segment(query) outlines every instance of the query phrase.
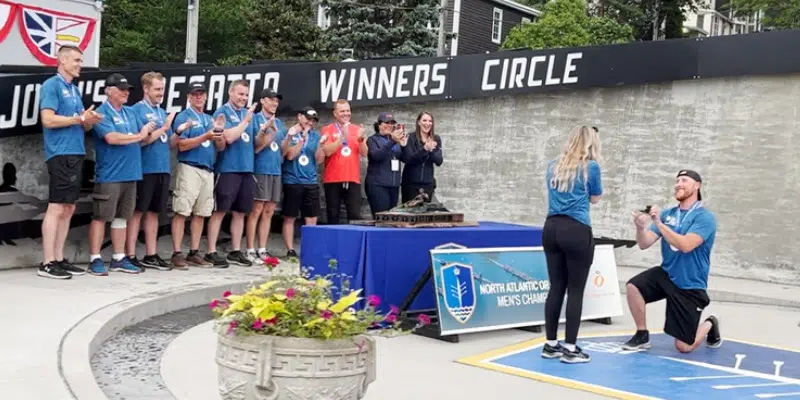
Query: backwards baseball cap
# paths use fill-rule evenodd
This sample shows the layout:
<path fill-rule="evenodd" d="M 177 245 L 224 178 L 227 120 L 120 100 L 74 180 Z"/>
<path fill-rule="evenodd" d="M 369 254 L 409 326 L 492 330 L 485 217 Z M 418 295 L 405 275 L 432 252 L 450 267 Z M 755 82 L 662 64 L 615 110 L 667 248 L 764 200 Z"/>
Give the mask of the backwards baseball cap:
<path fill-rule="evenodd" d="M 394 118 L 392 113 L 388 112 L 382 112 L 384 113 L 380 113 L 378 117 L 377 122 L 382 123 L 389 122 L 393 123 L 396 122 Z"/>
<path fill-rule="evenodd" d="M 280 100 L 283 100 L 283 96 L 275 91 L 271 88 L 266 88 L 261 92 L 260 97 L 260 99 L 269 98 L 276 98 Z"/>
<path fill-rule="evenodd" d="M 134 87 L 132 86 L 124 76 L 118 73 L 114 73 L 106 78 L 105 83 L 105 87 L 116 87 L 122 90 L 128 90 Z"/>
<path fill-rule="evenodd" d="M 309 106 L 302 108 L 299 113 L 302 114 L 308 118 L 312 119 L 316 121 L 319 121 L 319 117 L 317 112 L 316 111 L 316 110 Z"/>
<path fill-rule="evenodd" d="M 702 183 L 702 179 L 700 175 L 696 172 L 692 170 L 680 170 L 676 177 L 686 176 L 698 182 L 698 183 Z M 699 188 L 698 190 L 698 200 L 702 199 L 701 193 Z"/>
<path fill-rule="evenodd" d="M 197 92 L 207 92 L 207 90 L 205 86 L 202 82 L 198 82 L 196 81 L 194 82 L 190 82 L 189 87 L 189 92 L 187 93 L 191 94 Z"/>

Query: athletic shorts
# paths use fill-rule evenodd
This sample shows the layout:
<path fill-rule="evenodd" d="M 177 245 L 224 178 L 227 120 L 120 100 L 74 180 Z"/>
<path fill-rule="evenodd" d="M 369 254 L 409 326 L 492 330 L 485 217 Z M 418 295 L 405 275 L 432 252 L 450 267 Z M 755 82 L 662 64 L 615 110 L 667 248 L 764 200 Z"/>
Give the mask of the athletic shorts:
<path fill-rule="evenodd" d="M 251 213 L 253 204 L 255 185 L 255 179 L 253 173 L 222 173 L 217 175 L 214 189 L 215 205 L 215 211 L 220 212 L 225 212 L 232 211 L 242 213 Z"/>
<path fill-rule="evenodd" d="M 290 184 L 286 184 L 282 186 L 284 195 L 281 207 L 281 214 L 286 217 L 292 217 L 296 218 L 301 216 L 305 218 L 313 218 L 318 217 L 320 210 L 320 190 L 319 185 Z"/>
<path fill-rule="evenodd" d="M 170 181 L 171 177 L 169 173 L 156 173 L 154 174 L 144 174 L 143 179 L 137 182 L 137 194 L 136 211 L 145 212 L 161 213 L 166 211 L 169 194 Z"/>
<path fill-rule="evenodd" d="M 81 184 L 83 172 L 83 165 L 85 157 L 80 155 L 62 155 L 55 156 L 46 161 L 49 178 L 49 203 L 68 204 L 75 204 L 80 196 Z"/>
<path fill-rule="evenodd" d="M 648 269 L 632 278 L 627 282 L 637 287 L 644 299 L 645 303 L 650 303 L 666 299 L 667 303 L 664 332 L 673 337 L 689 345 L 693 344 L 703 311 L 711 302 L 705 290 L 699 289 L 680 289 L 673 283 L 661 266 Z"/>
<path fill-rule="evenodd" d="M 95 183 L 93 194 L 93 210 L 94 214 L 93 219 L 108 222 L 112 222 L 115 218 L 128 219 L 132 217 L 134 213 L 137 196 L 137 181 L 130 181 L 128 182 Z"/>
<path fill-rule="evenodd" d="M 175 187 L 173 195 L 173 212 L 187 217 L 193 214 L 202 217 L 210 217 L 214 208 L 214 174 L 210 169 L 206 169 L 179 162 L 176 167 L 176 178 Z"/>
<path fill-rule="evenodd" d="M 255 194 L 254 199 L 259 201 L 280 202 L 282 194 L 282 181 L 280 175 L 264 175 L 256 174 L 255 177 Z"/>

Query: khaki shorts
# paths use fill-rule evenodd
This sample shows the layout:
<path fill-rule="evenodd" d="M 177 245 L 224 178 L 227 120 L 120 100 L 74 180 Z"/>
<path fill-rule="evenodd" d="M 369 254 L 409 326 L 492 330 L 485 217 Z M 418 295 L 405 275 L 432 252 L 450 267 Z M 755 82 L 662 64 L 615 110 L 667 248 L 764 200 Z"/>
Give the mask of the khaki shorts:
<path fill-rule="evenodd" d="M 173 212 L 187 217 L 193 214 L 197 216 L 206 217 L 211 216 L 214 206 L 214 179 L 213 172 L 182 163 L 178 163 L 176 169 L 176 179 L 174 191 L 173 206 Z"/>
<path fill-rule="evenodd" d="M 107 222 L 111 222 L 116 218 L 127 219 L 131 218 L 134 214 L 137 195 L 137 181 L 130 182 L 121 182 L 95 183 L 93 193 L 93 219 Z"/>

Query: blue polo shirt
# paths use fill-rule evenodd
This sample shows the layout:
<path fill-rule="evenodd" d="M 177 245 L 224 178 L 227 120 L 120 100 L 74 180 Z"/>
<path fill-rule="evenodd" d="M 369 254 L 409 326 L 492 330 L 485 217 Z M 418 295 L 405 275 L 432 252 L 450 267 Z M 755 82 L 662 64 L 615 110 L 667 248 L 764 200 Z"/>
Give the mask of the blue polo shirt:
<path fill-rule="evenodd" d="M 677 206 L 661 211 L 660 216 L 661 221 L 677 233 L 683 235 L 694 233 L 703 238 L 703 243 L 690 252 L 685 253 L 673 248 L 665 239 L 661 240 L 662 267 L 676 286 L 682 289 L 706 289 L 710 266 L 711 252 L 715 241 L 716 227 L 716 219 L 714 214 L 703 206 L 701 202 L 697 202 L 687 210 L 682 210 Z M 650 228 L 652 232 L 661 235 L 656 225 L 652 224 Z"/>
<path fill-rule="evenodd" d="M 216 173 L 253 173 L 254 169 L 254 139 L 255 135 L 258 131 L 258 127 L 254 123 L 255 119 L 252 119 L 250 123 L 245 129 L 240 138 L 226 146 L 225 150 L 219 153 L 216 164 Z M 225 114 L 225 130 L 230 129 L 239 125 L 244 119 L 248 111 L 246 107 L 237 110 L 229 103 L 227 103 L 215 111 L 212 118 L 215 119 L 220 114 Z"/>
<path fill-rule="evenodd" d="M 285 160 L 283 164 L 283 169 L 282 182 L 285 184 L 318 184 L 317 164 L 314 155 L 318 147 L 321 136 L 319 132 L 315 130 L 311 130 L 308 135 L 308 140 L 297 157 L 292 160 Z M 289 147 L 297 144 L 302 136 L 301 134 L 294 134 L 289 141 Z M 300 160 L 304 155 L 308 160 L 308 164 L 304 166 L 300 164 Z"/>
<path fill-rule="evenodd" d="M 69 117 L 79 115 L 85 111 L 79 89 L 74 83 L 67 83 L 65 79 L 58 74 L 44 81 L 40 89 L 40 110 L 49 109 L 53 110 L 56 115 Z M 68 127 L 53 129 L 43 127 L 43 136 L 45 157 L 46 161 L 55 156 L 66 155 L 85 155 L 85 133 L 81 124 L 76 124 Z"/>
<path fill-rule="evenodd" d="M 276 133 L 272 142 L 259 152 L 255 154 L 255 160 L 254 173 L 260 175 L 281 175 L 281 167 L 283 160 L 280 144 L 285 136 L 287 131 L 282 121 L 276 118 L 275 121 Z M 259 131 L 261 124 L 267 123 L 267 117 L 262 113 L 254 114 L 254 127 Z"/>
<path fill-rule="evenodd" d="M 142 174 L 171 173 L 171 157 L 169 145 L 169 140 L 173 134 L 171 127 L 152 143 L 141 148 L 142 158 Z M 130 108 L 135 114 L 137 125 L 137 131 L 150 122 L 155 122 L 155 129 L 160 129 L 166 122 L 167 114 L 165 110 L 157 106 L 152 106 L 143 99 Z"/>
<path fill-rule="evenodd" d="M 213 140 L 206 140 L 196 147 L 187 151 L 178 151 L 177 156 L 178 161 L 180 162 L 213 170 L 216 154 L 215 146 Z M 177 114 L 173 123 L 173 127 L 177 127 L 190 120 L 197 121 L 201 124 L 188 129 L 181 134 L 181 140 L 185 139 L 189 139 L 201 136 L 213 128 L 213 120 L 211 116 L 203 112 L 198 112 L 190 107 Z"/>
<path fill-rule="evenodd" d="M 96 174 L 95 183 L 103 183 L 137 181 L 142 179 L 141 143 L 133 143 L 125 145 L 110 145 L 105 140 L 106 135 L 114 132 L 132 135 L 138 133 L 136 118 L 136 113 L 129 107 L 123 105 L 119 111 L 115 110 L 107 101 L 100 106 L 96 111 L 104 116 L 102 121 L 94 125 L 93 129 L 95 141 L 96 163 L 95 170 Z"/>
<path fill-rule="evenodd" d="M 572 190 L 568 188 L 566 192 L 560 192 L 550 184 L 553 177 L 553 170 L 556 161 L 554 160 L 549 163 L 546 174 L 545 180 L 548 190 L 548 211 L 547 216 L 556 215 L 566 215 L 588 226 L 591 226 L 590 215 L 590 196 L 601 196 L 603 192 L 600 165 L 595 161 L 590 159 L 587 165 L 587 171 L 588 179 L 584 179 L 583 168 L 579 166 Z"/>

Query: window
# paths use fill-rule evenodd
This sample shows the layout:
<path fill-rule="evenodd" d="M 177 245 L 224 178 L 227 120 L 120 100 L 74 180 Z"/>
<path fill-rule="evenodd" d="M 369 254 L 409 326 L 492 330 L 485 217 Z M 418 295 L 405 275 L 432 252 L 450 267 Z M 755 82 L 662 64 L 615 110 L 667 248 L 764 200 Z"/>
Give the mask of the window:
<path fill-rule="evenodd" d="M 522 17 L 521 19 L 521 23 L 523 24 L 527 24 L 532 22 L 531 21 L 530 19 L 526 17 Z"/>
<path fill-rule="evenodd" d="M 492 28 L 491 39 L 493 43 L 500 44 L 502 36 L 502 28 L 503 10 L 494 7 L 493 11 L 493 15 Z"/>
<path fill-rule="evenodd" d="M 317 25 L 323 29 L 327 29 L 330 25 L 330 16 L 328 15 L 327 8 L 320 4 L 317 11 Z"/>

